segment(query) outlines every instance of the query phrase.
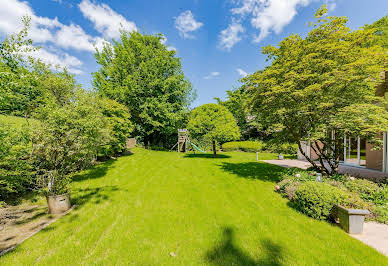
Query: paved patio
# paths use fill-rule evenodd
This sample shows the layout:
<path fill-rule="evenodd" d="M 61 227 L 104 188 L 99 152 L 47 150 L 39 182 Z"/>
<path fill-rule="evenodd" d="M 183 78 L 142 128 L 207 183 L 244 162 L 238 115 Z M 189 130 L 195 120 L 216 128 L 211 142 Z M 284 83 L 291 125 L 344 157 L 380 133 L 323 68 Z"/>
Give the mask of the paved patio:
<path fill-rule="evenodd" d="M 355 177 L 360 177 L 379 182 L 384 180 L 388 178 L 388 174 L 376 170 L 365 168 L 350 166 L 341 164 L 339 167 L 339 173 L 346 174 L 348 174 Z M 298 160 L 286 159 L 284 160 L 261 160 L 264 162 L 288 168 L 297 167 L 297 168 L 306 169 L 312 166 L 311 165 L 308 161 Z"/>
<path fill-rule="evenodd" d="M 374 222 L 367 222 L 365 223 L 364 224 L 363 232 L 362 234 L 354 235 L 350 235 L 353 237 L 374 248 L 388 257 L 388 225 Z"/>

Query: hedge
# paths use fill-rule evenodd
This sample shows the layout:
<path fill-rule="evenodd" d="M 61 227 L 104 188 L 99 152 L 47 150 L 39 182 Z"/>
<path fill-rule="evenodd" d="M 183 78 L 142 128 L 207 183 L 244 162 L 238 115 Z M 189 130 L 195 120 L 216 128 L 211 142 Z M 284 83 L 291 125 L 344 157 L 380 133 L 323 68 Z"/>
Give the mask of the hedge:
<path fill-rule="evenodd" d="M 277 153 L 292 154 L 296 154 L 297 152 L 297 145 L 295 144 L 291 144 L 287 143 L 279 144 L 268 143 L 260 141 L 231 141 L 233 142 L 229 142 L 222 144 L 222 147 L 223 151 L 233 151 L 256 152 L 264 152 L 262 151 Z"/>

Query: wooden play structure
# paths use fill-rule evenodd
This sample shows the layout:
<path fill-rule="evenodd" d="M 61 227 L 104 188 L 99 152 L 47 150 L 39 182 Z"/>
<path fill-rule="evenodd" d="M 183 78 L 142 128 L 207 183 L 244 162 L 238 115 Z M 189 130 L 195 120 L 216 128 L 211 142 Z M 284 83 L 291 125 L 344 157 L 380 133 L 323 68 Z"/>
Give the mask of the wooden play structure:
<path fill-rule="evenodd" d="M 191 146 L 192 148 L 192 149 L 195 153 L 195 150 L 205 153 L 205 151 L 204 151 L 191 142 L 189 137 L 188 130 L 186 129 L 178 129 L 178 140 L 176 144 L 170 149 L 170 151 L 174 149 L 177 145 L 177 148 L 178 152 L 184 152 L 188 151 Z"/>

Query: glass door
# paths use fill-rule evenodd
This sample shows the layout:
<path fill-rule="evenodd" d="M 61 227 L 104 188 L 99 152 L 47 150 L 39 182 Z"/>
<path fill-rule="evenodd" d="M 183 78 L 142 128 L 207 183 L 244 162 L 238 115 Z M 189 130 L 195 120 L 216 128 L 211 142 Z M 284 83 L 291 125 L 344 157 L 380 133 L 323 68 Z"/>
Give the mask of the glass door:
<path fill-rule="evenodd" d="M 359 137 L 346 137 L 345 135 L 344 142 L 344 163 L 347 164 L 361 166 L 365 167 L 366 165 L 366 140 Z"/>

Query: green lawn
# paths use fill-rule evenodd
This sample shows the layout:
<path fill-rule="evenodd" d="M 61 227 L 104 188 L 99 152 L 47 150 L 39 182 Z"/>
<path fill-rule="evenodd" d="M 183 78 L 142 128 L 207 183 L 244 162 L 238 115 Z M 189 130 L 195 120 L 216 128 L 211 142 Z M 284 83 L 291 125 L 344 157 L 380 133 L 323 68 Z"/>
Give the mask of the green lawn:
<path fill-rule="evenodd" d="M 0 259 L 1 265 L 87 265 L 91 264 L 108 265 L 210 265 L 347 265 L 357 264 L 366 265 L 388 265 L 388 259 L 373 249 L 350 237 L 339 228 L 326 222 L 313 220 L 301 214 L 288 205 L 288 201 L 273 191 L 278 175 L 284 169 L 268 164 L 255 162 L 255 154 L 238 152 L 225 153 L 215 160 L 209 156 L 150 151 L 136 148 L 133 154 L 106 163 L 85 174 L 75 177 L 72 194 L 73 202 L 79 206 L 69 214 L 40 232 Z M 261 154 L 260 159 L 272 159 L 277 155 Z M 171 256 L 169 252 L 174 252 L 176 256 Z"/>
<path fill-rule="evenodd" d="M 29 123 L 31 124 L 29 125 L 33 125 L 37 123 L 38 123 L 38 121 L 33 119 L 28 119 L 21 117 L 6 115 L 4 115 L 0 114 L 0 124 L 3 124 L 11 126 L 11 127 L 20 128 Z"/>

